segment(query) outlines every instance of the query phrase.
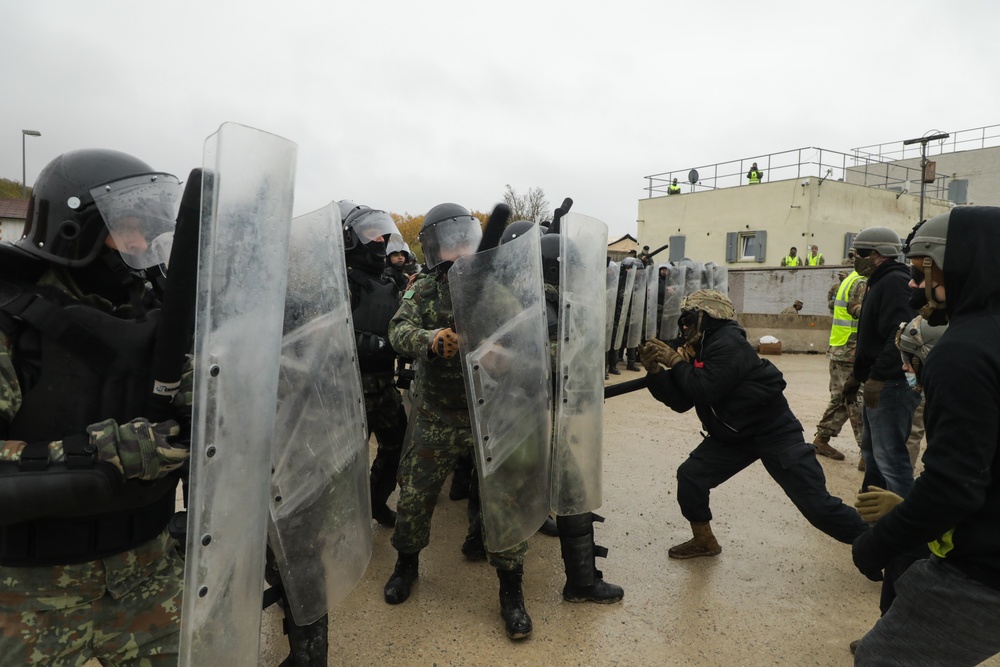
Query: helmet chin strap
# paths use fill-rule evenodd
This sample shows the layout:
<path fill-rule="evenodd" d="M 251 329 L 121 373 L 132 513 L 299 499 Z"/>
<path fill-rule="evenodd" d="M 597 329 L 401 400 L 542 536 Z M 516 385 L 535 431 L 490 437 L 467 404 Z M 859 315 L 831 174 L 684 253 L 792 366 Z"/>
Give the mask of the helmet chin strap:
<path fill-rule="evenodd" d="M 920 310 L 920 314 L 925 320 L 929 320 L 931 316 L 935 311 L 944 309 L 946 304 L 936 301 L 933 294 L 933 290 L 931 274 L 933 261 L 930 257 L 924 257 L 922 263 L 924 274 L 925 294 L 927 302 Z"/>

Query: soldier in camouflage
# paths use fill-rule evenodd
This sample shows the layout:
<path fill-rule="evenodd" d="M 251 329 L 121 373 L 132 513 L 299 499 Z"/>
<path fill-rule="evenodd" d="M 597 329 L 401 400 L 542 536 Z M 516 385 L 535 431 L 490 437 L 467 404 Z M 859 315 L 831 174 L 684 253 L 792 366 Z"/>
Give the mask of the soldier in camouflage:
<path fill-rule="evenodd" d="M 6 665 L 82 664 L 94 656 L 104 664 L 141 666 L 176 665 L 184 565 L 166 528 L 174 509 L 178 470 L 189 455 L 187 447 L 176 442 L 182 428 L 173 419 L 154 424 L 143 418 L 151 388 L 151 353 L 159 302 L 147 286 L 145 270 L 163 261 L 151 253 L 155 238 L 172 227 L 182 187 L 174 176 L 158 173 L 132 156 L 105 150 L 81 150 L 61 155 L 43 169 L 32 192 L 24 235 L 16 245 L 0 247 L 0 502 L 6 513 L 0 524 L 0 662 Z M 191 398 L 189 372 L 178 398 Z M 183 422 L 188 405 L 175 407 L 175 416 Z"/>
<path fill-rule="evenodd" d="M 459 339 L 452 327 L 453 308 L 447 272 L 454 260 L 476 252 L 482 235 L 480 222 L 457 204 L 441 204 L 431 209 L 425 217 L 420 237 L 429 274 L 418 279 L 404 295 L 401 307 L 389 324 L 389 339 L 396 352 L 416 359 L 414 430 L 399 465 L 400 494 L 392 546 L 399 552 L 395 568 L 384 588 L 385 601 L 390 604 L 399 604 L 407 600 L 418 575 L 419 552 L 429 544 L 431 520 L 438 496 L 445 480 L 458 458 L 472 450 L 473 438 L 461 363 L 458 353 Z M 500 582 L 501 611 L 510 639 L 526 638 L 532 631 L 531 620 L 524 607 L 521 581 L 527 544 L 521 543 L 505 552 L 488 554 L 488 560 L 497 571 Z"/>
<path fill-rule="evenodd" d="M 828 443 L 830 439 L 838 435 L 844 423 L 849 419 L 857 442 L 860 448 L 862 428 L 862 404 L 858 393 L 845 395 L 844 390 L 846 382 L 852 373 L 854 357 L 857 344 L 857 327 L 867 283 L 866 278 L 854 271 L 841 274 L 841 281 L 832 292 L 831 307 L 833 318 L 828 350 L 830 400 L 817 426 L 813 446 L 817 454 L 836 460 L 843 460 L 845 455 Z"/>

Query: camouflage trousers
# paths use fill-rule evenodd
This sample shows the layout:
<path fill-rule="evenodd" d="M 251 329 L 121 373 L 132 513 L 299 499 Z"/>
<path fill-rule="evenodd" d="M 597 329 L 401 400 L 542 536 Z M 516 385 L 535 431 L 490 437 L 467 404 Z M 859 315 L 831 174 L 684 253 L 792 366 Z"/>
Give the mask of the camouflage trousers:
<path fill-rule="evenodd" d="M 399 467 L 400 496 L 397 505 L 396 524 L 391 544 L 399 553 L 417 553 L 429 544 L 431 521 L 443 484 L 459 457 L 472 452 L 473 438 L 468 412 L 462 411 L 428 410 L 422 407 L 409 417 L 415 420 L 410 443 L 403 453 Z M 487 553 L 490 564 L 497 569 L 508 571 L 521 565 L 527 550 L 527 543 L 523 542 L 503 552 Z"/>
<path fill-rule="evenodd" d="M 838 436 L 845 422 L 849 419 L 857 442 L 860 448 L 862 428 L 862 405 L 860 391 L 854 401 L 847 401 L 842 394 L 843 388 L 853 369 L 853 362 L 830 360 L 829 381 L 830 400 L 816 428 L 817 435 L 831 437 Z"/>
<path fill-rule="evenodd" d="M 105 665 L 136 667 L 175 667 L 177 662 L 184 564 L 165 530 L 160 536 L 134 549 L 104 559 L 81 564 L 41 567 L 0 567 L 0 666 L 41 665 L 82 665 L 95 656 Z"/>

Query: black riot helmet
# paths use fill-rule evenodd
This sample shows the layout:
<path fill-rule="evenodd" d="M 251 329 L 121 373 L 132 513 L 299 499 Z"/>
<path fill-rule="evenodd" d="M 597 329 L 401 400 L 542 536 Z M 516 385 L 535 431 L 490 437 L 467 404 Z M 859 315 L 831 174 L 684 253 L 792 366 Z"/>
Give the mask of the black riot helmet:
<path fill-rule="evenodd" d="M 432 208 L 426 214 L 418 237 L 424 253 L 425 264 L 428 269 L 434 269 L 442 265 L 448 266 L 457 259 L 473 254 L 477 251 L 483 234 L 481 222 L 462 206 L 452 203 L 443 203 Z"/>
<path fill-rule="evenodd" d="M 402 238 L 397 226 L 389 213 L 361 206 L 354 209 L 348 216 L 344 224 L 344 239 L 347 262 L 352 267 L 367 270 L 375 275 L 380 274 L 385 267 L 387 243 L 392 235 Z"/>
<path fill-rule="evenodd" d="M 105 149 L 83 149 L 62 154 L 45 166 L 36 180 L 29 203 L 23 236 L 15 244 L 22 249 L 53 263 L 73 267 L 88 265 L 100 254 L 108 239 L 132 268 L 141 269 L 166 263 L 169 255 L 170 242 L 183 189 L 176 177 L 155 171 L 146 163 L 128 154 Z"/>
<path fill-rule="evenodd" d="M 529 231 L 535 224 L 534 222 L 525 220 L 514 221 L 507 225 L 502 234 L 500 241 L 501 245 L 521 236 Z"/>

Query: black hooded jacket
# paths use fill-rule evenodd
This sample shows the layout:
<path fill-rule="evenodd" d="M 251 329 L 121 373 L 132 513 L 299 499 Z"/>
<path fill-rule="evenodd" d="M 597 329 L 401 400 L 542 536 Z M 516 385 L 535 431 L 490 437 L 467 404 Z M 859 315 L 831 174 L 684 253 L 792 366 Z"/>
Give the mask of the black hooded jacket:
<path fill-rule="evenodd" d="M 872 547 L 884 561 L 928 541 L 933 551 L 967 575 L 991 588 L 1000 590 L 1000 394 L 1000 282 L 996 275 L 996 258 L 1000 252 L 1000 207 L 957 207 L 951 212 L 946 243 L 944 278 L 949 327 L 927 358 L 921 377 L 926 394 L 925 420 L 928 445 L 923 457 L 924 469 L 905 501 L 876 523 L 871 538 Z"/>
<path fill-rule="evenodd" d="M 783 394 L 786 384 L 781 373 L 770 361 L 760 358 L 746 339 L 746 332 L 733 320 L 714 320 L 706 328 L 691 362 L 680 362 L 671 369 L 649 375 L 648 388 L 655 398 L 677 412 L 684 412 L 694 407 L 704 427 L 711 437 L 733 444 L 759 439 L 763 440 L 762 444 L 781 444 L 784 439 L 800 440 L 802 427 L 791 411 Z"/>
<path fill-rule="evenodd" d="M 909 321 L 917 314 L 908 304 L 911 294 L 908 284 L 910 278 L 907 266 L 892 259 L 877 267 L 868 281 L 858 326 L 857 343 L 853 371 L 854 377 L 861 382 L 868 380 L 905 380 L 899 352 L 895 345 L 895 339 L 900 323 Z"/>

